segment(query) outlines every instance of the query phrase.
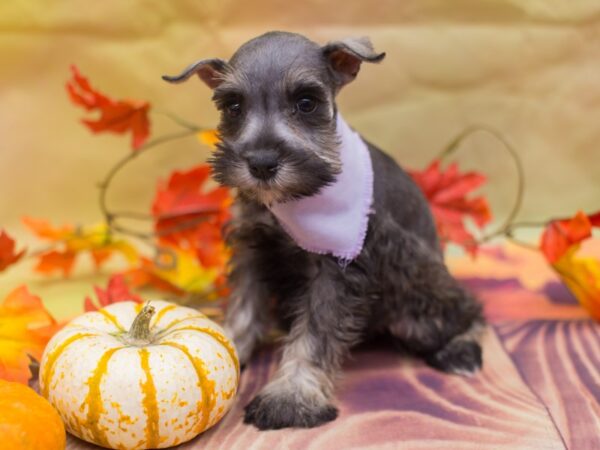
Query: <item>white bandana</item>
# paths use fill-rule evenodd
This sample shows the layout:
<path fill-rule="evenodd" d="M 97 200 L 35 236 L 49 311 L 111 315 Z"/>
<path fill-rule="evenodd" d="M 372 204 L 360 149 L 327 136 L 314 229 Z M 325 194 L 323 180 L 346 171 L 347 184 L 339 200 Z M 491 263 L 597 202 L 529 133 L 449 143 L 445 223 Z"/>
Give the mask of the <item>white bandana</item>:
<path fill-rule="evenodd" d="M 270 209 L 282 226 L 300 247 L 310 252 L 322 254 L 330 254 L 346 262 L 352 261 L 359 255 L 363 247 L 368 225 L 368 218 L 373 201 L 373 171 L 369 150 L 359 134 L 352 130 L 338 112 L 337 119 L 337 132 L 341 143 L 339 148 L 342 170 L 333 183 L 321 189 L 319 193 L 312 196 L 271 205 Z"/>

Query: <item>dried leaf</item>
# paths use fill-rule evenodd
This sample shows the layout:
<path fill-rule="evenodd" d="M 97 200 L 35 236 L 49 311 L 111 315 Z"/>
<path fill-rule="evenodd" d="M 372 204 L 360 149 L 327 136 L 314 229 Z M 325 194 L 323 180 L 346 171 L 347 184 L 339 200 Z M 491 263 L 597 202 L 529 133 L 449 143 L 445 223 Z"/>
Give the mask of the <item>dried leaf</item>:
<path fill-rule="evenodd" d="M 21 250 L 20 252 L 16 252 L 16 247 L 15 242 L 4 230 L 0 230 L 0 271 L 4 270 L 11 265 L 14 264 L 21 259 L 25 252 L 25 250 Z"/>
<path fill-rule="evenodd" d="M 480 229 L 491 221 L 491 212 L 487 200 L 483 197 L 466 198 L 470 193 L 484 183 L 487 179 L 477 172 L 459 173 L 458 167 L 455 163 L 450 165 L 444 173 L 441 169 L 439 160 L 435 160 L 423 171 L 409 171 L 411 176 L 424 193 L 430 205 L 442 243 L 453 242 L 463 246 L 470 254 L 475 254 L 477 247 L 474 236 L 465 229 L 464 222 L 465 218 L 471 218 Z"/>
<path fill-rule="evenodd" d="M 16 381 L 26 384 L 31 377 L 29 356 L 39 361 L 46 345 L 51 336 L 59 330 L 60 326 L 44 307 L 40 298 L 29 293 L 25 286 L 21 286 L 10 293 L 0 305 L 0 378 L 11 381 Z"/>
<path fill-rule="evenodd" d="M 84 309 L 86 312 L 90 311 L 94 311 L 117 302 L 128 301 L 133 301 L 141 304 L 144 300 L 138 295 L 131 292 L 122 274 L 115 274 L 109 279 L 106 290 L 95 286 L 94 288 L 98 302 L 94 302 L 89 296 L 84 299 Z"/>
<path fill-rule="evenodd" d="M 86 119 L 82 121 L 92 132 L 98 133 L 107 131 L 122 134 L 130 131 L 132 135 L 132 148 L 137 151 L 147 139 L 150 133 L 150 122 L 148 116 L 150 104 L 144 101 L 130 100 L 114 100 L 92 88 L 87 78 L 83 77 L 76 66 L 71 66 L 72 79 L 67 82 L 66 87 L 71 100 L 75 104 L 82 107 L 88 111 L 99 111 L 100 117 L 95 120 Z"/>

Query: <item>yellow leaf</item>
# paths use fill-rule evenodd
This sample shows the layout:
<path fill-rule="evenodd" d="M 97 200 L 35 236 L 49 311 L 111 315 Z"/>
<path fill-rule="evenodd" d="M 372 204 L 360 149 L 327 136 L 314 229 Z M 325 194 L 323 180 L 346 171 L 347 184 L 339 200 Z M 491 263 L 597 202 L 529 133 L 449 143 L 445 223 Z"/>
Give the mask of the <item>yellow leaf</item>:
<path fill-rule="evenodd" d="M 111 242 L 107 224 L 97 224 L 97 225 L 78 227 L 69 235 L 64 240 L 68 249 L 76 252 L 85 250 L 98 249 L 107 245 Z"/>
<path fill-rule="evenodd" d="M 586 257 L 576 258 L 575 255 L 580 245 L 573 246 L 556 262 L 552 266 L 565 284 L 578 300 L 594 319 L 600 321 L 600 261 L 594 258 Z"/>
<path fill-rule="evenodd" d="M 162 279 L 172 284 L 185 291 L 195 293 L 206 293 L 211 290 L 219 272 L 214 268 L 206 268 L 202 266 L 194 254 L 186 252 L 179 248 L 168 246 L 159 248 L 159 253 L 155 261 L 155 274 Z"/>
<path fill-rule="evenodd" d="M 96 225 L 78 228 L 74 234 L 66 241 L 67 248 L 75 252 L 82 251 L 105 251 L 110 253 L 114 251 L 120 253 L 131 263 L 137 263 L 139 255 L 137 249 L 127 242 L 121 239 L 114 240 L 106 223 L 102 223 Z"/>
<path fill-rule="evenodd" d="M 107 224 L 103 223 L 89 226 L 76 226 L 68 225 L 58 228 L 52 227 L 47 221 L 28 218 L 23 218 L 23 222 L 39 237 L 50 241 L 57 246 L 49 251 L 41 254 L 36 270 L 43 273 L 50 273 L 61 270 L 66 277 L 71 272 L 76 256 L 81 252 L 90 252 L 98 268 L 115 252 L 121 253 L 131 264 L 137 263 L 139 257 L 137 249 L 126 241 L 114 238 Z"/>
<path fill-rule="evenodd" d="M 101 248 L 111 251 L 115 251 L 121 253 L 129 263 L 134 264 L 138 261 L 139 257 L 138 250 L 126 241 L 122 240 L 112 240 L 111 243 Z"/>
<path fill-rule="evenodd" d="M 39 361 L 49 339 L 61 327 L 44 307 L 39 297 L 30 294 L 25 286 L 21 286 L 10 293 L 0 305 L 0 378 L 6 380 L 27 383 L 31 376 L 29 366 L 30 362 L 29 355 Z"/>
<path fill-rule="evenodd" d="M 220 141 L 217 130 L 205 130 L 198 133 L 197 137 L 200 142 L 214 149 L 216 148 L 216 144 Z"/>

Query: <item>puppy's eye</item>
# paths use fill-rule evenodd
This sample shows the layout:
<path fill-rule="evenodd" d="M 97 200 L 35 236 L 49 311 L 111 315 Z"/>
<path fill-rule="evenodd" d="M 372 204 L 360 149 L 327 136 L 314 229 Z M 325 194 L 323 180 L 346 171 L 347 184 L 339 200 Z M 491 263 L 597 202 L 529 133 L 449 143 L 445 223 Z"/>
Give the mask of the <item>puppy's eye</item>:
<path fill-rule="evenodd" d="M 296 101 L 296 109 L 302 113 L 306 114 L 314 112 L 317 107 L 317 101 L 315 98 L 308 96 L 303 96 Z"/>
<path fill-rule="evenodd" d="M 225 105 L 225 110 L 228 116 L 234 118 L 239 117 L 242 111 L 242 106 L 240 102 L 239 101 L 235 101 L 229 103 Z"/>

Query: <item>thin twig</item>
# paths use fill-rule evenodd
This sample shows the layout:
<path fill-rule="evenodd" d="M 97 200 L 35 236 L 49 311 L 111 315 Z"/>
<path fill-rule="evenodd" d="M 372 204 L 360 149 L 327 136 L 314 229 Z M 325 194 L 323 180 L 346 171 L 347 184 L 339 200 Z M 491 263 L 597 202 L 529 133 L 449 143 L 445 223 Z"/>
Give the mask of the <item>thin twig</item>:
<path fill-rule="evenodd" d="M 166 220 L 198 214 L 214 214 L 220 212 L 221 208 L 208 208 L 204 207 L 195 209 L 194 208 L 176 213 L 171 213 L 155 215 L 141 212 L 120 211 L 111 213 L 115 220 L 119 218 L 144 221 L 153 221 Z"/>
<path fill-rule="evenodd" d="M 184 213 L 170 214 L 155 216 L 138 212 L 129 212 L 125 211 L 117 212 L 110 211 L 107 205 L 107 192 L 115 176 L 130 162 L 147 151 L 163 143 L 182 138 L 195 134 L 205 129 L 194 124 L 172 113 L 155 109 L 153 112 L 167 117 L 186 130 L 158 137 L 148 142 L 136 151 L 128 154 L 122 158 L 113 166 L 99 185 L 99 204 L 101 212 L 109 228 L 109 230 L 131 235 L 147 242 L 157 235 L 141 232 L 124 227 L 114 222 L 120 218 L 128 218 L 134 220 L 143 220 L 150 221 L 176 218 L 192 214 L 203 213 L 211 213 L 218 212 L 218 210 L 209 209 L 205 209 L 201 211 L 191 210 Z M 163 230 L 157 237 L 177 231 L 181 230 L 184 224 L 180 224 L 172 229 Z M 189 226 L 195 225 L 199 221 L 195 220 L 189 222 Z"/>
<path fill-rule="evenodd" d="M 502 143 L 504 148 L 509 152 L 517 170 L 517 192 L 515 197 L 515 201 L 508 215 L 502 224 L 494 231 L 480 237 L 476 242 L 480 244 L 488 241 L 498 236 L 507 234 L 511 229 L 511 225 L 521 208 L 525 186 L 525 179 L 523 166 L 517 152 L 511 144 L 497 131 L 485 125 L 473 125 L 462 131 L 439 155 L 440 160 L 445 158 L 454 153 L 465 139 L 476 132 L 481 131 L 488 133 Z"/>
<path fill-rule="evenodd" d="M 520 240 L 509 234 L 507 234 L 505 238 L 514 244 L 524 248 L 538 252 L 540 251 L 539 247 L 535 245 L 525 241 Z"/>
<path fill-rule="evenodd" d="M 182 127 L 197 132 L 203 131 L 206 128 L 198 126 L 168 111 L 154 109 L 153 112 L 167 117 L 173 121 L 173 122 Z"/>
<path fill-rule="evenodd" d="M 545 227 L 548 223 L 554 220 L 555 219 L 549 219 L 549 220 L 542 222 L 527 221 L 521 222 L 516 222 L 512 224 L 511 224 L 510 228 L 514 230 L 514 229 L 523 228 L 541 228 Z"/>
<path fill-rule="evenodd" d="M 126 219 L 144 221 L 154 221 L 156 217 L 151 214 L 141 212 L 131 211 L 114 211 L 110 213 L 115 220 L 120 219 Z"/>
<path fill-rule="evenodd" d="M 174 140 L 184 138 L 196 133 L 198 131 L 187 129 L 185 130 L 161 136 L 150 141 L 145 144 L 136 151 L 129 153 L 119 160 L 109 171 L 103 180 L 99 184 L 99 204 L 101 212 L 109 228 L 112 228 L 113 222 L 115 218 L 114 214 L 108 209 L 106 198 L 109 186 L 116 175 L 130 162 L 149 150 L 163 143 Z"/>
<path fill-rule="evenodd" d="M 118 225 L 113 222 L 111 225 L 111 230 L 123 234 L 129 235 L 148 242 L 152 242 L 154 238 L 154 233 L 147 233 L 131 229 Z"/>
<path fill-rule="evenodd" d="M 158 238 L 189 229 L 190 229 L 207 220 L 206 217 L 198 217 L 172 226 L 156 232 L 148 233 L 139 231 L 120 225 L 116 223 L 116 217 L 113 221 L 111 228 L 113 231 L 117 231 L 121 233 L 130 235 L 147 240 L 158 237 Z M 180 217 L 185 215 L 175 215 L 172 217 Z"/>
<path fill-rule="evenodd" d="M 206 217 L 199 217 L 194 219 L 193 219 L 173 226 L 157 232 L 156 235 L 157 237 L 161 237 L 165 236 L 188 229 L 192 228 L 201 223 L 207 220 Z"/>

